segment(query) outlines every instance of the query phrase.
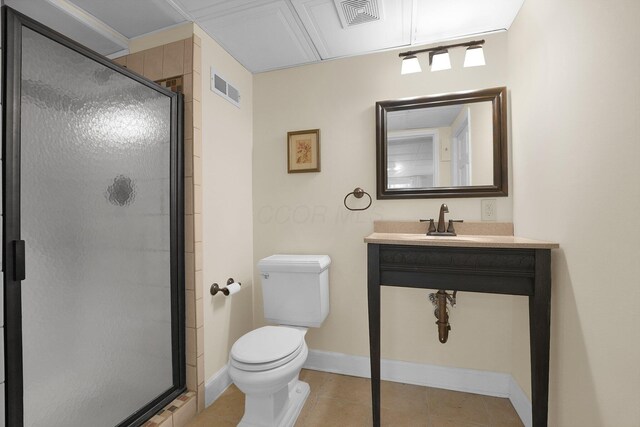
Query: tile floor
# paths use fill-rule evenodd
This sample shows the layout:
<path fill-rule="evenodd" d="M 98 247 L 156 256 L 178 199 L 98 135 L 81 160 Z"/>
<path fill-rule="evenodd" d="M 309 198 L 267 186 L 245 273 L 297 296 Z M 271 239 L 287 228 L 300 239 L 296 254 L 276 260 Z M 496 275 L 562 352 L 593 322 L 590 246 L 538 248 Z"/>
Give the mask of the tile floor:
<path fill-rule="evenodd" d="M 431 427 L 519 427 L 523 425 L 509 400 L 507 399 L 383 381 L 381 388 L 382 426 Z M 370 380 L 363 378 L 353 377 L 303 369 L 300 378 L 310 384 L 311 392 L 295 427 L 343 427 L 371 426 Z M 219 427 L 236 426 L 242 416 L 244 408 L 244 396 L 233 384 L 209 407 L 195 418 L 187 427 Z"/>

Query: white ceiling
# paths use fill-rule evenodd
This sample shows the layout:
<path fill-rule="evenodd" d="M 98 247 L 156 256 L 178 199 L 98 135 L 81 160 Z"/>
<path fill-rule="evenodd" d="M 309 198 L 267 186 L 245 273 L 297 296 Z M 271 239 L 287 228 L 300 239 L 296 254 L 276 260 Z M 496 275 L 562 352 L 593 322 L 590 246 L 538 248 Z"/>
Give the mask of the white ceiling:
<path fill-rule="evenodd" d="M 509 29 L 524 0 L 214 0 L 5 0 L 6 4 L 104 55 L 113 55 L 126 50 L 130 39 L 189 21 L 195 22 L 249 70 L 255 73 L 393 48 L 435 43 L 488 32 Z M 365 22 L 343 27 L 343 22 L 350 20 Z"/>

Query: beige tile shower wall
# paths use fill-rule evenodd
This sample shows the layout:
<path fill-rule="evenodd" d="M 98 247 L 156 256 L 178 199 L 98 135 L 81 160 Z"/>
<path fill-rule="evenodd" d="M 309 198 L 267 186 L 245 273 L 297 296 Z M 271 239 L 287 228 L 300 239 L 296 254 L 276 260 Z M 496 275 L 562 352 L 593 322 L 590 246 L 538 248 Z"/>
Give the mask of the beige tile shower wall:
<path fill-rule="evenodd" d="M 376 186 L 375 157 L 375 121 L 374 106 L 376 101 L 502 86 L 507 84 L 506 33 L 484 36 L 487 67 L 463 68 L 464 48 L 451 51 L 453 68 L 446 71 L 401 75 L 398 51 L 379 53 L 254 75 L 254 153 L 253 160 L 254 228 L 254 263 L 261 258 L 276 253 L 328 254 L 332 259 L 330 275 L 330 314 L 321 329 L 311 329 L 307 335 L 310 348 L 354 355 L 368 355 L 366 272 L 366 248 L 362 238 L 372 232 L 374 220 L 414 220 L 435 217 L 442 202 L 448 203 L 451 218 L 480 221 L 480 198 L 456 199 L 375 200 Z M 425 290 L 382 288 L 382 356 L 390 359 L 503 372 L 511 372 L 511 332 L 513 297 L 483 294 L 461 293 L 451 314 L 452 330 L 448 344 L 443 345 L 438 342 L 433 309 Z M 287 174 L 286 145 L 287 131 L 320 128 L 322 171 L 318 173 Z M 347 211 L 343 204 L 344 196 L 360 185 L 375 198 L 370 209 L 359 213 Z M 511 221 L 512 201 L 510 197 L 497 199 L 499 221 Z M 256 271 L 254 314 L 257 324 L 263 323 L 262 296 Z"/>
<path fill-rule="evenodd" d="M 201 57 L 194 56 L 194 68 L 202 70 L 198 80 L 194 73 L 194 94 L 201 87 L 202 145 L 200 150 L 202 162 L 193 166 L 202 171 L 203 195 L 195 200 L 202 208 L 203 259 L 203 274 L 202 281 L 204 328 L 204 377 L 207 382 L 226 365 L 231 344 L 252 327 L 253 261 L 252 179 L 253 109 L 253 76 L 196 25 L 194 34 L 201 38 Z M 210 72 L 211 66 L 238 89 L 241 95 L 240 109 L 210 90 Z M 230 277 L 242 283 L 242 290 L 229 298 L 222 295 L 210 296 L 209 286 L 215 282 L 223 286 Z"/>
<path fill-rule="evenodd" d="M 186 376 L 187 388 L 195 392 L 192 404 L 180 406 L 179 415 L 173 414 L 173 427 L 183 426 L 198 411 L 204 409 L 204 329 L 202 293 L 202 181 L 201 154 L 202 150 L 201 125 L 201 85 L 193 83 L 200 80 L 200 68 L 194 69 L 200 58 L 200 42 L 198 37 L 193 36 L 186 39 L 174 41 L 160 45 L 154 45 L 153 41 L 139 39 L 139 44 L 154 46 L 117 59 L 114 61 L 150 79 L 158 81 L 172 77 L 183 76 L 184 113 L 184 188 L 185 230 L 185 293 L 186 355 Z M 157 34 L 158 40 L 167 40 L 164 34 Z"/>
<path fill-rule="evenodd" d="M 187 359 L 187 387 L 197 392 L 198 404 L 198 411 L 204 410 L 204 373 L 202 368 L 204 359 L 204 329 L 202 289 L 202 243 L 203 239 L 202 230 L 202 215 L 201 204 L 195 201 L 202 199 L 202 187 L 201 154 L 202 148 L 201 130 L 202 126 L 201 105 L 201 91 L 194 90 L 193 81 L 200 79 L 200 69 L 198 65 L 201 55 L 201 43 L 199 37 L 194 35 L 188 64 L 191 83 L 191 95 L 189 102 L 185 102 L 185 130 L 188 125 L 189 133 L 185 132 L 185 150 L 192 161 L 191 168 L 191 175 L 192 179 L 188 187 L 191 192 L 188 202 L 189 206 L 185 207 L 186 219 L 192 224 L 193 242 L 193 257 L 190 261 L 189 271 L 193 272 L 191 286 L 187 291 L 187 328 L 195 328 L 195 348 L 188 349 L 193 356 Z"/>

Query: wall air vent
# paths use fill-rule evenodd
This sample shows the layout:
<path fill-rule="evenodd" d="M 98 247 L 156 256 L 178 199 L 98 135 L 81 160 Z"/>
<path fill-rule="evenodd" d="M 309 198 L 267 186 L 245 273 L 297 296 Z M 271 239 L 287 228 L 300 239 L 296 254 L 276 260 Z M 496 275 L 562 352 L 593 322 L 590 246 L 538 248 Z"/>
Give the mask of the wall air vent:
<path fill-rule="evenodd" d="M 213 67 L 210 70 L 211 79 L 210 84 L 210 90 L 222 97 L 240 109 L 240 103 L 241 97 L 238 89 L 228 82 L 229 81 L 218 74 Z"/>
<path fill-rule="evenodd" d="M 360 24 L 382 20 L 383 16 L 382 0 L 334 0 L 335 5 L 343 27 L 344 28 L 352 27 Z"/>

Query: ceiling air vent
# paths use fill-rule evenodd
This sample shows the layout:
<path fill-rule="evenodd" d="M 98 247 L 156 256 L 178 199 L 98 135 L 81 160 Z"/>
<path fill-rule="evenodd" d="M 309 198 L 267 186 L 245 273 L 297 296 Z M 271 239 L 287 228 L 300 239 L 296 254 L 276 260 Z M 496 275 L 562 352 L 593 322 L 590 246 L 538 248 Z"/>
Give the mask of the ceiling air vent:
<path fill-rule="evenodd" d="M 378 21 L 382 19 L 382 0 L 334 0 L 335 5 L 343 27 L 346 28 L 365 23 Z"/>
<path fill-rule="evenodd" d="M 210 90 L 219 95 L 234 105 L 239 108 L 240 106 L 240 101 L 241 97 L 238 89 L 228 82 L 228 80 L 224 78 L 217 73 L 213 67 L 210 71 L 211 79 Z"/>

